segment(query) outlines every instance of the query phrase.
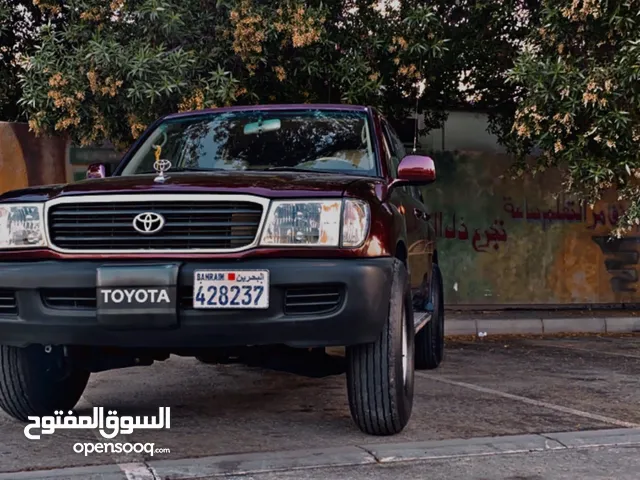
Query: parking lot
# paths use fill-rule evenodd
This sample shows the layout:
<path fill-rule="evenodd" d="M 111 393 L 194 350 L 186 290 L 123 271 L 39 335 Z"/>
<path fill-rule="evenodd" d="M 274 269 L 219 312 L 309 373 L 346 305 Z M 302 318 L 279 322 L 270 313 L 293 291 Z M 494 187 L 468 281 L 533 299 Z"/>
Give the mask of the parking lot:
<path fill-rule="evenodd" d="M 348 409 L 344 375 L 316 379 L 234 365 L 213 366 L 200 363 L 194 359 L 175 357 L 151 366 L 101 373 L 93 376 L 76 414 L 89 414 L 94 405 L 117 411 L 119 415 L 156 415 L 159 407 L 171 407 L 171 430 L 138 431 L 113 441 L 154 443 L 156 448 L 169 448 L 171 453 L 156 454 L 152 460 L 165 460 L 249 452 L 269 452 L 382 443 L 456 439 L 523 434 L 640 427 L 640 335 L 614 336 L 497 337 L 448 339 L 445 363 L 437 371 L 417 372 L 412 420 L 406 430 L 396 437 L 371 437 L 360 433 L 352 422 Z M 0 415 L 0 473 L 89 465 L 140 462 L 140 456 L 113 457 L 105 454 L 94 454 L 86 457 L 73 451 L 76 442 L 97 442 L 99 434 L 84 430 L 60 431 L 37 440 L 26 440 L 21 424 Z"/>

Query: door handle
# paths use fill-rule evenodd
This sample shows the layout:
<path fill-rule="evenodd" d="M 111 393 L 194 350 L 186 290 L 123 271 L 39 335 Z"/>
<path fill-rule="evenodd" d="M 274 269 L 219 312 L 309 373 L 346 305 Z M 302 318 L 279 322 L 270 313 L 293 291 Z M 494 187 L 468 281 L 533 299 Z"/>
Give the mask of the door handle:
<path fill-rule="evenodd" d="M 428 220 L 430 219 L 430 215 L 426 212 L 423 211 L 418 208 L 414 208 L 414 215 L 419 219 Z"/>

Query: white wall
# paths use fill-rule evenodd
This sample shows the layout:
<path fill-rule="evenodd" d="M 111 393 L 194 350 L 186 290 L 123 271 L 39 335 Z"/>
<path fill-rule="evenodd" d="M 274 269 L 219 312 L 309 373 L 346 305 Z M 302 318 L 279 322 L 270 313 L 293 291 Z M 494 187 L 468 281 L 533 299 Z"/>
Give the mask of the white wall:
<path fill-rule="evenodd" d="M 420 137 L 420 142 L 423 148 L 427 150 L 472 150 L 496 153 L 504 153 L 505 149 L 499 145 L 495 136 L 487 132 L 488 122 L 488 118 L 486 114 L 471 112 L 455 111 L 450 113 L 443 129 L 432 130 L 427 135 Z"/>

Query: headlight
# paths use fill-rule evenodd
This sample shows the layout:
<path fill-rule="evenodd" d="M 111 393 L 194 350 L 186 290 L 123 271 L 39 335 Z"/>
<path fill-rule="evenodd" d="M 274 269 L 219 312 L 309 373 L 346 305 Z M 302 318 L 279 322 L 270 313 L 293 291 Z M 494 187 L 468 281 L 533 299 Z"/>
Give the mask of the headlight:
<path fill-rule="evenodd" d="M 343 200 L 310 200 L 308 201 L 274 201 L 269 212 L 264 228 L 261 240 L 261 245 L 287 246 L 314 246 L 337 247 L 341 245 L 340 231 L 342 222 L 342 246 L 359 247 L 364 241 L 368 232 L 369 224 L 369 209 L 367 203 L 356 200 L 345 200 L 343 205 Z"/>
<path fill-rule="evenodd" d="M 346 247 L 358 247 L 363 244 L 368 234 L 369 229 L 370 217 L 369 207 L 367 203 L 359 200 L 346 200 L 344 208 L 343 217 L 342 245 Z"/>
<path fill-rule="evenodd" d="M 44 208 L 42 204 L 0 204 L 0 249 L 39 247 L 46 247 L 43 222 L 43 212 Z"/>

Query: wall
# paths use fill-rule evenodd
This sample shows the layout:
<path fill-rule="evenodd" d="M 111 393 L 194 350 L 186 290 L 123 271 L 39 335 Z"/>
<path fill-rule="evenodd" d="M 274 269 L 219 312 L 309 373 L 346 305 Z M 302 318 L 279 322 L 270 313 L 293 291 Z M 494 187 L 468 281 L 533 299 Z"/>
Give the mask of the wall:
<path fill-rule="evenodd" d="M 91 147 L 80 147 L 72 145 L 69 151 L 69 162 L 68 167 L 71 177 L 70 181 L 77 181 L 86 178 L 87 167 L 93 163 L 101 163 L 110 164 L 115 166 L 120 160 L 123 155 L 108 145 Z"/>
<path fill-rule="evenodd" d="M 36 138 L 29 132 L 28 125 L 24 123 L 14 123 L 0 122 L 0 193 L 15 189 L 31 186 L 58 183 L 65 183 L 67 179 L 67 142 L 61 138 Z"/>
<path fill-rule="evenodd" d="M 640 300 L 637 269 L 639 258 L 640 232 L 636 231 L 625 239 L 610 241 L 608 234 L 624 211 L 624 205 L 618 202 L 613 192 L 591 209 L 562 194 L 560 175 L 552 170 L 520 182 L 502 177 L 511 160 L 504 154 L 469 151 L 434 153 L 438 181 L 423 191 L 438 235 L 439 258 L 445 281 L 447 303 L 451 305 L 500 305 L 635 304 Z"/>
<path fill-rule="evenodd" d="M 420 142 L 425 149 L 433 151 L 440 151 L 445 150 L 452 151 L 461 149 L 468 150 L 481 151 L 487 153 L 506 153 L 504 148 L 497 142 L 497 138 L 493 135 L 487 132 L 488 120 L 485 114 L 476 112 L 456 111 L 450 111 L 442 129 L 437 129 L 431 130 L 428 134 L 421 137 Z"/>
<path fill-rule="evenodd" d="M 638 265 L 640 258 L 640 231 L 633 232 L 624 239 L 612 240 L 609 233 L 626 207 L 618 201 L 613 191 L 591 209 L 580 205 L 573 199 L 563 195 L 560 175 L 555 169 L 521 182 L 502 177 L 511 160 L 495 137 L 487 132 L 487 116 L 482 113 L 455 111 L 450 113 L 442 129 L 434 130 L 419 139 L 423 149 L 432 153 L 436 162 L 438 181 L 424 191 L 438 232 L 438 244 L 448 303 L 453 306 L 480 306 L 491 307 L 536 305 L 540 306 L 581 305 L 635 305 L 640 303 Z"/>

